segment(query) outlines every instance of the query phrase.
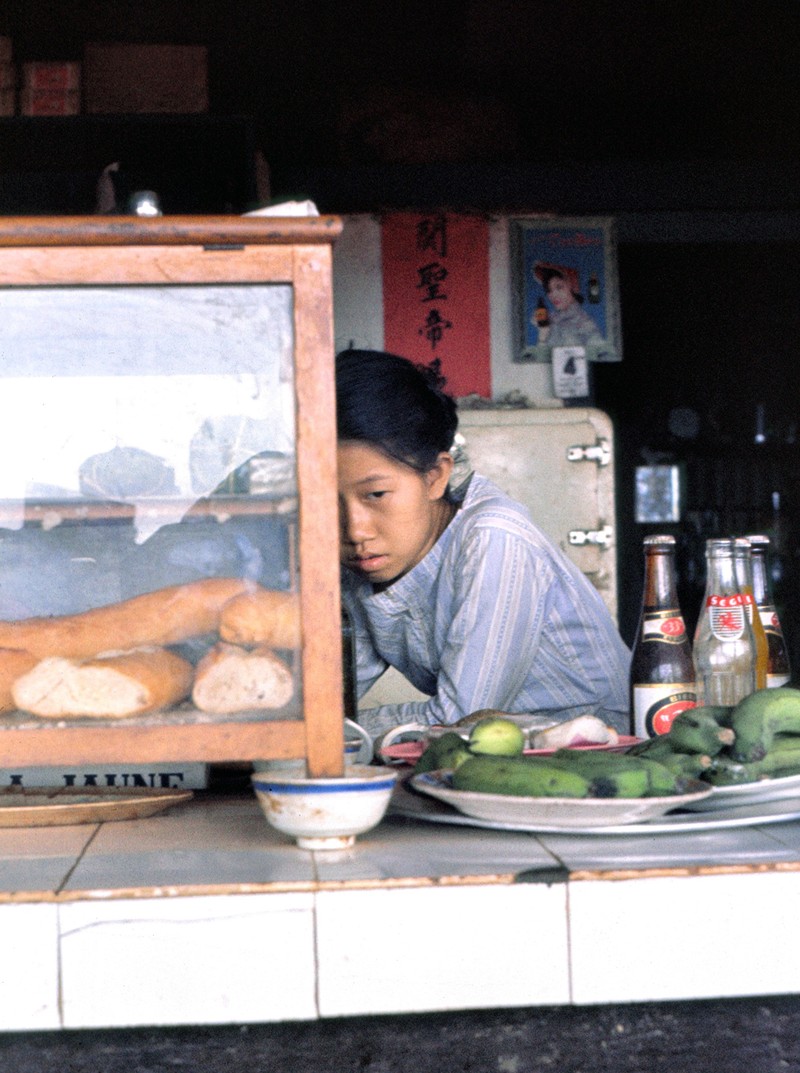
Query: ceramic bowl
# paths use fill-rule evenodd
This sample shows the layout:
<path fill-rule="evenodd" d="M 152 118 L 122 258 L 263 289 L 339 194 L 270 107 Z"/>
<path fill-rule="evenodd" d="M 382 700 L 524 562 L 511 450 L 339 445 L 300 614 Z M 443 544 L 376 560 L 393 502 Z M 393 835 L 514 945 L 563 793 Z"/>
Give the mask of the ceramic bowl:
<path fill-rule="evenodd" d="M 274 829 L 295 839 L 298 846 L 307 849 L 340 849 L 353 845 L 356 836 L 376 826 L 385 815 L 397 778 L 397 771 L 384 767 L 361 765 L 345 766 L 344 775 L 339 777 L 309 778 L 304 771 L 275 769 L 251 774 L 251 779 L 257 798 L 267 820 Z"/>

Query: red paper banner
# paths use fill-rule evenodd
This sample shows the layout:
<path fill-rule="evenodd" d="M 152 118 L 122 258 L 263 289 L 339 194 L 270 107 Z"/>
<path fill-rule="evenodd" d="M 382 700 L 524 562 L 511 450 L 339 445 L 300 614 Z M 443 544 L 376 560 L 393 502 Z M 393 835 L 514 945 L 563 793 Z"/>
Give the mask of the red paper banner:
<path fill-rule="evenodd" d="M 382 258 L 385 349 L 426 365 L 438 357 L 450 393 L 458 397 L 473 393 L 491 398 L 489 303 L 488 222 L 480 217 L 445 213 L 397 213 L 382 218 Z"/>

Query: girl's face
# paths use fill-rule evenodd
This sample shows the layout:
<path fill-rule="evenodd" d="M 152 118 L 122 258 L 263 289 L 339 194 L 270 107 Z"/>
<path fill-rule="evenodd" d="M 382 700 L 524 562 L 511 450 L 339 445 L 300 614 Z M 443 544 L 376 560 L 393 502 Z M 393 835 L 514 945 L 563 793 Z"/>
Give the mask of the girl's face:
<path fill-rule="evenodd" d="M 340 441 L 338 448 L 338 484 L 341 544 L 340 555 L 342 563 L 374 584 L 386 585 L 402 576 L 418 564 L 436 542 L 452 516 L 452 507 L 442 498 L 453 467 L 452 456 L 443 452 L 434 467 L 424 475 L 392 459 L 375 448 L 359 441 Z"/>
<path fill-rule="evenodd" d="M 547 288 L 547 295 L 549 300 L 555 309 L 561 311 L 565 310 L 576 301 L 575 297 L 566 280 L 558 276 L 552 276 L 549 281 Z"/>

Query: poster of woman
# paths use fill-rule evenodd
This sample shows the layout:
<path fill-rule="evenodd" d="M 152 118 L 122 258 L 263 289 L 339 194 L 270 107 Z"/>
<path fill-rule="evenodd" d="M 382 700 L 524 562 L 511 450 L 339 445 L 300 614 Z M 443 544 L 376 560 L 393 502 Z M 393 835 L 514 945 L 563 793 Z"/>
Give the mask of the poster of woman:
<path fill-rule="evenodd" d="M 518 220 L 512 222 L 512 254 L 514 261 L 516 312 L 520 341 L 517 361 L 552 361 L 555 350 L 567 347 L 588 361 L 621 361 L 616 260 L 613 226 L 611 219 L 554 219 Z"/>

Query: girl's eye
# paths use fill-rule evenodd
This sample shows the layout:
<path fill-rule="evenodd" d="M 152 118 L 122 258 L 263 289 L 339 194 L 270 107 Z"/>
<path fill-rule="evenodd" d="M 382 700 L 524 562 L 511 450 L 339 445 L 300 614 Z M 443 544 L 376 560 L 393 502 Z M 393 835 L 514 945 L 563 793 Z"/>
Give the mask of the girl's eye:
<path fill-rule="evenodd" d="M 380 490 L 367 493 L 367 499 L 372 500 L 380 499 L 386 494 L 386 490 Z"/>

